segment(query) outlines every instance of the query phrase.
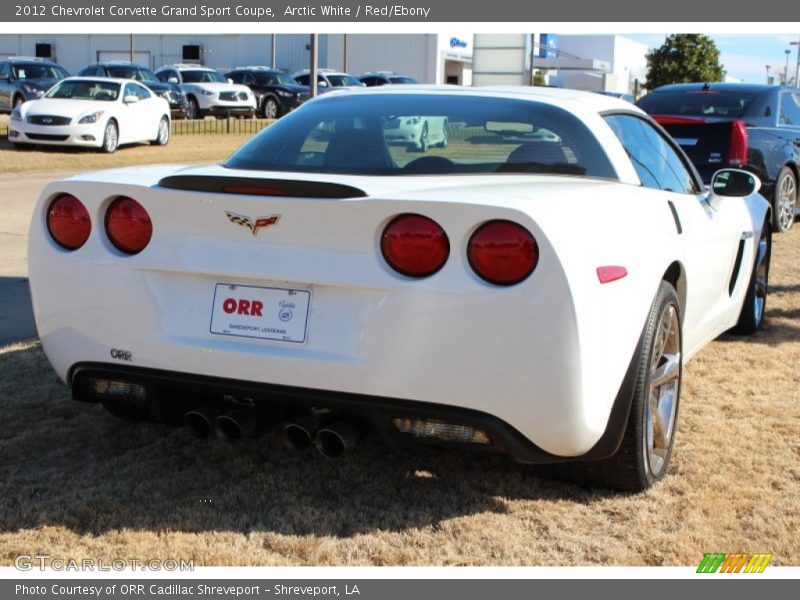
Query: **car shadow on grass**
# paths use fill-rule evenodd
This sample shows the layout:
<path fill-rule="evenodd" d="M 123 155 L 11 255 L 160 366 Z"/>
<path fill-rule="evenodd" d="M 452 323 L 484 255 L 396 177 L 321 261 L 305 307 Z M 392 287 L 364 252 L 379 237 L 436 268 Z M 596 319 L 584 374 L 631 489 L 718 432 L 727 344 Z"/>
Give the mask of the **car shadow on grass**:
<path fill-rule="evenodd" d="M 0 533 L 44 526 L 64 526 L 76 532 L 96 534 L 119 529 L 194 532 L 272 532 L 282 534 L 345 537 L 378 530 L 397 531 L 436 525 L 445 519 L 482 513 L 508 513 L 507 499 L 546 499 L 588 504 L 611 495 L 538 478 L 530 467 L 514 464 L 505 456 L 453 452 L 431 447 L 390 448 L 373 435 L 364 440 L 351 455 L 334 461 L 314 452 L 298 453 L 284 448 L 274 431 L 261 438 L 232 444 L 210 439 L 195 439 L 187 430 L 158 424 L 129 423 L 112 418 L 100 406 L 76 403 L 48 365 L 40 346 L 27 344 L 0 350 L 0 409 L 4 416 L 0 431 Z"/>

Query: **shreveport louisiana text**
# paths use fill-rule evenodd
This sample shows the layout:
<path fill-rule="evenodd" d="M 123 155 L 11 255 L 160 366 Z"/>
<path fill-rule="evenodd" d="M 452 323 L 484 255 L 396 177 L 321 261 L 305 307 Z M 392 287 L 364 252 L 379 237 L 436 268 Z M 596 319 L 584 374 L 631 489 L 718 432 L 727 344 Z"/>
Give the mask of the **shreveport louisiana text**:
<path fill-rule="evenodd" d="M 147 595 L 160 597 L 169 596 L 245 596 L 249 597 L 264 595 L 284 597 L 349 596 L 358 597 L 361 592 L 356 584 L 334 585 L 290 585 L 277 583 L 270 585 L 252 585 L 164 584 L 102 584 L 84 585 L 57 583 L 58 584 L 35 585 L 15 584 L 15 595 L 20 596 L 30 595 L 37 596 L 44 596 L 49 593 L 54 596 L 82 596 L 100 598 L 119 594 L 125 596 L 135 596 L 142 597 Z"/>
<path fill-rule="evenodd" d="M 88 4 L 84 6 L 66 6 L 59 4 L 47 6 L 35 4 L 14 4 L 15 16 L 29 18 L 96 18 L 115 17 L 123 19 L 140 18 L 164 18 L 187 17 L 212 19 L 238 17 L 257 19 L 284 18 L 314 18 L 345 17 L 354 19 L 363 18 L 380 18 L 389 19 L 403 17 L 428 17 L 431 11 L 430 7 L 395 4 L 362 4 L 350 7 L 333 3 L 331 4 L 313 5 L 289 4 L 277 6 L 262 6 L 241 4 L 222 6 L 212 6 L 201 4 L 186 6 L 175 6 L 168 4 L 131 6 Z"/>

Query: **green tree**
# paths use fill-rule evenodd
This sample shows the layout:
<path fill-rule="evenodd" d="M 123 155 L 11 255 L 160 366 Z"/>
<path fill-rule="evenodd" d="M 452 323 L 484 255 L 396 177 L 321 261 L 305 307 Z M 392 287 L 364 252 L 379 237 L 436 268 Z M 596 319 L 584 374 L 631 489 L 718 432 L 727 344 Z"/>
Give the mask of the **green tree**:
<path fill-rule="evenodd" d="M 645 86 L 648 90 L 652 90 L 662 85 L 674 83 L 703 82 L 717 82 L 723 79 L 725 72 L 719 61 L 719 51 L 715 43 L 710 37 L 700 34 L 675 34 L 668 36 L 661 47 L 651 50 L 647 55 L 648 70 Z"/>

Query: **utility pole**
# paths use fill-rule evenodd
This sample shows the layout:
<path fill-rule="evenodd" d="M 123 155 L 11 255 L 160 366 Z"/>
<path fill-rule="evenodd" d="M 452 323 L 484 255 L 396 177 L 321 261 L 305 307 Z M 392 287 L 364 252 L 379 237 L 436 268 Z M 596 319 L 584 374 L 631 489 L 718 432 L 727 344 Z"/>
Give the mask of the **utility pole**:
<path fill-rule="evenodd" d="M 790 45 L 798 46 L 797 55 L 796 65 L 795 78 L 795 87 L 798 87 L 798 79 L 800 76 L 800 37 L 799 40 L 794 42 L 790 42 Z"/>
<path fill-rule="evenodd" d="M 309 77 L 310 97 L 312 98 L 317 96 L 318 88 L 317 76 L 318 68 L 318 34 L 310 34 L 310 62 Z"/>
<path fill-rule="evenodd" d="M 349 72 L 348 67 L 348 34 L 344 32 L 343 37 L 343 70 L 346 74 Z"/>
<path fill-rule="evenodd" d="M 276 55 L 277 45 L 276 34 L 272 32 L 271 37 L 271 63 L 272 69 L 277 69 Z"/>
<path fill-rule="evenodd" d="M 769 74 L 772 67 L 770 66 L 772 65 L 765 65 L 766 73 L 766 83 L 769 84 L 770 84 L 770 78 Z"/>
<path fill-rule="evenodd" d="M 135 37 L 133 33 L 131 33 L 130 36 L 130 60 L 131 64 L 135 64 Z"/>

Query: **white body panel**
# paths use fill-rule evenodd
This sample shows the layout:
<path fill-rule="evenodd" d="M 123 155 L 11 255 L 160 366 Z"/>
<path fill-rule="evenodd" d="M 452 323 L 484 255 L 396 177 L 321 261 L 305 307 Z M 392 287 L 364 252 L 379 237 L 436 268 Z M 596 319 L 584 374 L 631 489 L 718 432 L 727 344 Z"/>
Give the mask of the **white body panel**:
<path fill-rule="evenodd" d="M 418 401 L 481 411 L 504 420 L 543 450 L 558 456 L 579 456 L 590 450 L 606 429 L 611 408 L 634 353 L 659 283 L 673 264 L 684 273 L 679 291 L 684 308 L 684 354 L 691 357 L 704 343 L 736 323 L 743 301 L 766 204 L 761 198 L 726 199 L 718 211 L 709 207 L 704 197 L 671 194 L 641 187 L 622 147 L 593 107 L 576 103 L 574 111 L 590 123 L 620 175 L 621 182 L 546 175 L 380 177 L 239 171 L 210 166 L 179 171 L 174 167 L 138 168 L 89 174 L 50 184 L 42 195 L 31 226 L 29 255 L 31 288 L 37 323 L 45 352 L 63 379 L 77 362 L 111 363 L 111 348 L 128 350 L 135 366 L 259 382 Z M 212 334 L 212 304 L 218 283 L 309 291 L 307 335 L 302 343 Z M 489 285 L 472 273 L 466 258 L 466 243 L 477 226 L 490 219 L 509 219 L 526 227 L 538 242 L 540 257 L 535 272 L 522 283 L 506 288 Z M 450 240 L 450 257 L 439 273 L 422 280 L 405 279 L 386 265 L 378 248 L 380 233 L 391 218 L 403 212 L 423 213 L 442 225 Z M 177 191 L 156 187 L 158 180 L 174 173 L 326 181 L 364 189 L 367 197 L 343 200 L 263 197 Z M 140 255 L 124 256 L 113 250 L 100 225 L 108 203 L 121 194 L 137 199 L 149 213 L 155 226 L 151 243 Z M 47 204 L 59 193 L 72 193 L 88 207 L 95 228 L 86 245 L 76 252 L 63 251 L 50 239 L 45 223 Z M 225 218 L 228 211 L 253 218 L 280 214 L 280 223 L 255 235 Z M 754 232 L 745 244 L 742 271 L 731 294 L 714 273 L 729 273 L 742 233 Z M 609 265 L 625 266 L 627 277 L 601 285 L 595 269 Z M 591 101 L 631 110 L 626 103 L 599 96 Z M 570 106 L 571 99 L 544 95 L 535 99 Z M 672 201 L 684 226 L 679 235 L 667 200 Z"/>

